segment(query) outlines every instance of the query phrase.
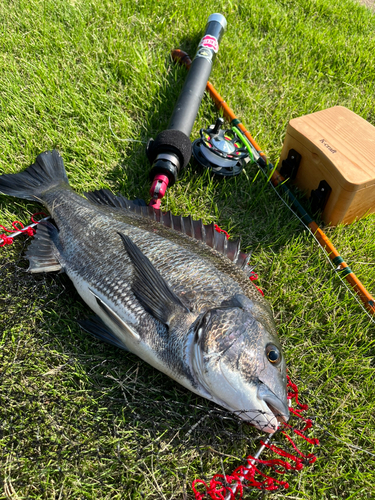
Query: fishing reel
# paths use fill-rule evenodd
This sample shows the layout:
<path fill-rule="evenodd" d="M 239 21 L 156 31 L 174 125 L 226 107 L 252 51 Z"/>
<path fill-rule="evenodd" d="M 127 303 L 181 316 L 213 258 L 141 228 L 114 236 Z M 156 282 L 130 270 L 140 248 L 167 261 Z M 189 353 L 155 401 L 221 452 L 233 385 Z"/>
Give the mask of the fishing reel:
<path fill-rule="evenodd" d="M 216 121 L 215 125 L 211 125 L 206 129 L 200 129 L 200 139 L 193 141 L 192 150 L 195 160 L 202 166 L 211 170 L 214 174 L 222 176 L 234 176 L 238 175 L 249 160 L 249 152 L 235 132 L 231 129 L 224 130 L 221 128 L 225 122 L 220 116 Z"/>

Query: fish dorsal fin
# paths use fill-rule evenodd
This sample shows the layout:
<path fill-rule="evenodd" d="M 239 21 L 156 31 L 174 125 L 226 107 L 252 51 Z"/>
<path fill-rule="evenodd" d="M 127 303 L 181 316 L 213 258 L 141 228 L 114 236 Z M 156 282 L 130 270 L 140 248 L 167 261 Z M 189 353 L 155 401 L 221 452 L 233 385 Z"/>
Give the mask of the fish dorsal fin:
<path fill-rule="evenodd" d="M 214 223 L 206 225 L 200 220 L 193 220 L 191 216 L 186 217 L 173 215 L 170 211 L 164 212 L 149 206 L 143 206 L 137 203 L 132 202 L 121 195 L 115 195 L 110 191 L 106 189 L 102 189 L 96 191 L 83 193 L 88 200 L 96 204 L 110 206 L 132 212 L 144 217 L 157 221 L 165 226 L 187 235 L 206 244 L 229 258 L 234 264 L 238 265 L 241 269 L 245 270 L 250 258 L 248 254 L 241 252 L 240 247 L 240 240 L 228 240 L 224 233 L 216 232 Z"/>
<path fill-rule="evenodd" d="M 190 312 L 184 305 L 150 261 L 130 238 L 122 233 L 118 233 L 122 240 L 126 251 L 134 267 L 135 274 L 132 286 L 133 292 L 144 308 L 157 319 L 161 322 L 169 326 L 176 317 Z"/>
<path fill-rule="evenodd" d="M 48 272 L 57 271 L 61 271 L 62 267 L 57 257 L 58 253 L 56 246 L 54 242 L 57 241 L 58 235 L 58 230 L 53 224 L 47 221 L 43 221 L 38 224 L 34 240 L 32 242 L 28 248 L 26 253 L 26 257 L 29 261 L 29 266 L 28 271 L 32 273 Z"/>
<path fill-rule="evenodd" d="M 87 199 L 93 203 L 101 205 L 105 205 L 134 211 L 135 204 L 121 195 L 114 195 L 110 190 L 104 189 L 94 191 L 90 192 L 85 192 L 84 194 Z"/>

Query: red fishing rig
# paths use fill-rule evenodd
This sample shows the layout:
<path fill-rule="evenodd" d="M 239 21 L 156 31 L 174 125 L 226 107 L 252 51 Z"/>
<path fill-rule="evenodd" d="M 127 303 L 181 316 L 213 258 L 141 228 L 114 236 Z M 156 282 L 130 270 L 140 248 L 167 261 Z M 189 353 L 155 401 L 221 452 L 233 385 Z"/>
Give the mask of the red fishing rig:
<path fill-rule="evenodd" d="M 4 232 L 3 234 L 0 234 L 0 247 L 4 247 L 4 246 L 12 244 L 14 237 L 19 236 L 17 235 L 25 234 L 29 236 L 34 236 L 35 232 L 35 228 L 41 220 L 46 220 L 50 218 L 48 215 L 42 212 L 37 212 L 32 215 L 30 219 L 31 219 L 32 223 L 25 227 L 21 221 L 15 221 L 11 224 L 13 229 L 8 229 L 1 224 L 0 227 Z M 46 216 L 42 219 L 37 221 L 35 217 L 39 215 L 43 215 Z M 9 235 L 5 234 L 9 232 Z"/>
<path fill-rule="evenodd" d="M 289 471 L 301 471 L 305 466 L 313 464 L 316 460 L 316 455 L 310 452 L 304 452 L 299 448 L 305 443 L 314 446 L 319 445 L 319 439 L 307 435 L 313 426 L 313 420 L 303 415 L 308 409 L 308 405 L 300 403 L 298 387 L 288 378 L 288 390 L 289 408 L 292 415 L 291 420 L 296 420 L 296 426 L 284 422 L 277 431 L 266 439 L 260 441 L 261 446 L 254 455 L 249 455 L 246 459 L 246 465 L 240 465 L 229 475 L 217 474 L 208 482 L 202 479 L 195 479 L 192 483 L 192 488 L 196 500 L 210 499 L 215 500 L 241 500 L 246 490 L 252 488 L 264 491 L 274 491 L 281 488 L 288 489 L 290 484 L 281 477 Z M 260 459 L 260 455 L 267 449 L 279 458 Z M 283 448 L 271 443 L 277 436 L 284 439 Z M 295 442 L 296 436 L 303 443 L 298 447 Z M 268 475 L 267 470 L 278 477 Z M 289 434 L 295 434 L 294 438 Z"/>

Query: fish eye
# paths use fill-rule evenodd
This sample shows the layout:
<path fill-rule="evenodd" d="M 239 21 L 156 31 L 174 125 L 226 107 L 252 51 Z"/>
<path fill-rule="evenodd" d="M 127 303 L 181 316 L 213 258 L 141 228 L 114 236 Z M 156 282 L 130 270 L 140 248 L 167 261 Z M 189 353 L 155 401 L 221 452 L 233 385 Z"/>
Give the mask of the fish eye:
<path fill-rule="evenodd" d="M 268 344 L 266 347 L 266 355 L 268 360 L 273 364 L 278 365 L 281 360 L 281 354 L 279 350 L 276 346 L 272 344 Z"/>

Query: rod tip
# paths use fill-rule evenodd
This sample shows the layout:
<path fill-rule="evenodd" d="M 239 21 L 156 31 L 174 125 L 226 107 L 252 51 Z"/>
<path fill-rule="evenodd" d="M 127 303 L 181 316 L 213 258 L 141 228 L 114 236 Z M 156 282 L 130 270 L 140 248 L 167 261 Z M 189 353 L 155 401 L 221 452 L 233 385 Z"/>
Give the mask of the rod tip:
<path fill-rule="evenodd" d="M 225 32 L 227 27 L 227 22 L 225 18 L 222 14 L 218 13 L 214 13 L 209 16 L 207 23 L 213 22 L 214 21 L 220 23 L 224 30 Z"/>

